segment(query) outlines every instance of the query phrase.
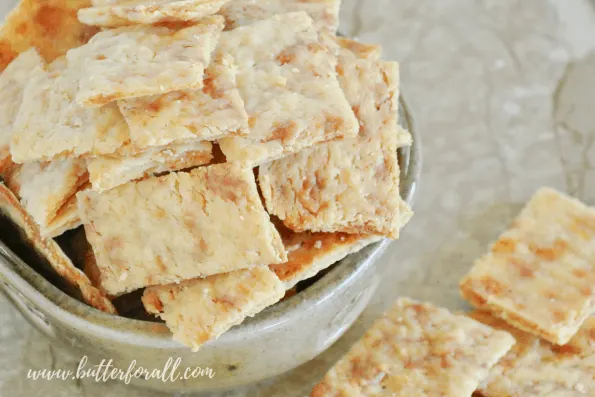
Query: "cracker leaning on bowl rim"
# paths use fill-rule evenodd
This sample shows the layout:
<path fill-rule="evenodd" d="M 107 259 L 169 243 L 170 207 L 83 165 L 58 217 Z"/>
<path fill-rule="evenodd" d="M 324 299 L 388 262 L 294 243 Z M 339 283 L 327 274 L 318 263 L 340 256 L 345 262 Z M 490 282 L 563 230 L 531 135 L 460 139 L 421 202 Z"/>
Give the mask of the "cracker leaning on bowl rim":
<path fill-rule="evenodd" d="M 89 242 L 93 248 L 102 279 L 102 286 L 108 294 L 115 296 L 150 285 L 171 283 L 260 265 L 285 262 L 287 258 L 280 236 L 274 227 L 260 200 L 252 169 L 243 169 L 231 164 L 219 164 L 195 169 L 188 173 L 180 172 L 127 184 L 102 193 L 87 191 L 78 194 L 79 211 Z"/>
<path fill-rule="evenodd" d="M 228 161 L 253 166 L 292 154 L 318 143 L 334 139 L 356 136 L 358 128 L 358 123 L 338 83 L 335 70 L 336 58 L 322 43 L 310 17 L 304 11 L 278 15 L 223 33 L 216 53 L 230 54 L 238 66 L 238 89 L 243 100 L 249 117 L 250 134 L 247 138 L 233 137 L 222 139 L 219 144 Z"/>
<path fill-rule="evenodd" d="M 79 105 L 91 108 L 101 106 L 117 100 L 135 97 L 162 94 L 183 89 L 199 89 L 203 86 L 204 71 L 211 61 L 211 54 L 216 45 L 223 26 L 223 18 L 219 16 L 209 16 L 190 26 L 144 26 L 140 25 L 103 31 L 97 34 L 85 45 L 69 51 L 67 55 L 69 66 L 85 71 L 79 79 L 79 89 L 76 95 L 76 101 Z"/>
<path fill-rule="evenodd" d="M 566 195 L 549 188 L 540 188 L 513 222 L 509 230 L 503 233 L 492 247 L 490 252 L 476 261 L 474 266 L 461 282 L 461 290 L 464 297 L 477 308 L 488 311 L 520 329 L 562 346 L 576 333 L 585 319 L 595 311 L 595 210 Z"/>
<path fill-rule="evenodd" d="M 23 232 L 34 247 L 42 256 L 46 258 L 55 271 L 70 284 L 79 289 L 85 302 L 91 306 L 107 313 L 116 314 L 116 310 L 111 302 L 103 292 L 93 286 L 85 274 L 76 268 L 54 240 L 50 238 L 45 238 L 41 236 L 38 226 L 30 217 L 21 205 L 17 198 L 4 184 L 0 183 L 0 210 L 8 216 Z"/>
<path fill-rule="evenodd" d="M 142 300 L 147 311 L 162 318 L 173 333 L 173 339 L 197 351 L 207 341 L 216 339 L 233 326 L 242 323 L 247 317 L 251 317 L 278 301 L 284 296 L 285 290 L 278 278 L 265 265 L 250 269 L 215 275 L 202 279 L 187 280 L 177 284 L 148 287 L 145 291 Z"/>
<path fill-rule="evenodd" d="M 509 332 L 516 338 L 517 343 L 490 371 L 489 375 L 482 383 L 479 388 L 480 396 L 487 397 L 518 396 L 527 397 L 540 397 L 545 395 L 576 396 L 590 396 L 595 395 L 595 317 L 591 317 L 585 321 L 575 336 L 564 346 L 553 345 L 530 334 L 517 330 L 501 320 L 493 317 L 487 312 L 476 311 L 468 315 L 472 318 L 494 328 Z"/>
<path fill-rule="evenodd" d="M 154 24 L 162 22 L 183 21 L 196 21 L 207 16 L 214 14 L 229 0 L 93 0 L 93 7 L 81 9 L 78 13 L 79 20 L 86 24 L 112 28 L 135 24 Z"/>
<path fill-rule="evenodd" d="M 452 314 L 446 309 L 401 297 L 388 312 L 375 323 L 344 357 L 331 368 L 320 383 L 314 387 L 311 397 L 336 396 L 367 396 L 376 395 L 468 397 L 488 374 L 488 370 L 515 344 L 514 339 L 509 333 L 495 330 L 468 317 Z"/>

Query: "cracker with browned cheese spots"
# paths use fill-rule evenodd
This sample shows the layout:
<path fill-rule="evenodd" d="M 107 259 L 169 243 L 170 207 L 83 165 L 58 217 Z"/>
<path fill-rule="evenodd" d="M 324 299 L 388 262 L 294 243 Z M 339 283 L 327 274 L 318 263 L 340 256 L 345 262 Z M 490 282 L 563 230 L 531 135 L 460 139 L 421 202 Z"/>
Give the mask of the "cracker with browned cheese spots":
<path fill-rule="evenodd" d="M 222 164 L 198 168 L 188 173 L 179 172 L 164 176 L 126 184 L 102 193 L 84 192 L 78 194 L 79 211 L 90 243 L 93 248 L 101 275 L 103 288 L 111 295 L 117 295 L 150 285 L 171 283 L 261 265 L 284 262 L 287 258 L 281 238 L 271 222 L 259 198 L 253 171 L 228 164 Z"/>
<path fill-rule="evenodd" d="M 119 110 L 115 104 L 95 109 L 86 109 L 75 103 L 74 98 L 77 92 L 77 79 L 82 71 L 68 64 L 65 58 L 60 58 L 45 67 L 37 68 L 32 74 L 23 94 L 23 100 L 15 121 L 10 149 L 13 161 L 20 163 L 32 161 L 46 161 L 58 158 L 89 156 L 113 153 L 129 139 L 129 130 Z"/>
<path fill-rule="evenodd" d="M 38 253 L 46 259 L 55 271 L 69 283 L 80 291 L 83 299 L 90 305 L 98 309 L 108 313 L 116 313 L 116 310 L 105 294 L 93 286 L 85 274 L 76 268 L 53 239 L 41 236 L 38 226 L 27 213 L 21 205 L 18 199 L 4 184 L 0 183 L 0 210 L 13 222 L 21 229 L 25 237 L 34 247 Z"/>
<path fill-rule="evenodd" d="M 340 48 L 347 50 L 354 54 L 358 58 L 363 59 L 374 60 L 380 60 L 382 53 L 382 46 L 375 44 L 364 43 L 351 39 L 343 37 L 334 36 L 333 39 Z"/>
<path fill-rule="evenodd" d="M 228 0 L 92 0 L 93 7 L 78 10 L 78 19 L 85 24 L 106 27 L 117 27 L 135 24 L 154 24 L 162 22 L 189 21 L 195 21 L 218 12 Z"/>
<path fill-rule="evenodd" d="M 217 52 L 232 55 L 238 67 L 237 83 L 249 117 L 250 133 L 248 137 L 232 137 L 223 139 L 218 143 L 229 161 L 238 162 L 248 165 L 257 165 L 295 153 L 318 143 L 335 139 L 356 136 L 358 129 L 358 123 L 338 83 L 335 70 L 336 56 L 322 44 L 310 18 L 304 11 L 279 15 L 222 34 Z"/>
<path fill-rule="evenodd" d="M 89 178 L 93 190 L 100 192 L 111 189 L 131 181 L 156 175 L 167 172 L 182 170 L 207 164 L 213 159 L 211 142 L 200 141 L 193 143 L 174 144 L 161 147 L 153 147 L 139 152 L 135 152 L 127 146 L 114 155 L 97 157 L 88 161 Z"/>
<path fill-rule="evenodd" d="M 94 36 L 86 45 L 68 52 L 67 56 L 69 65 L 85 72 L 80 76 L 76 101 L 79 105 L 91 108 L 101 106 L 117 100 L 136 97 L 154 95 L 188 89 L 200 89 L 203 85 L 204 71 L 211 61 L 211 54 L 216 45 L 223 27 L 223 18 L 219 16 L 210 16 L 191 26 L 170 24 L 172 26 L 146 26 L 140 25 L 103 31 Z"/>
<path fill-rule="evenodd" d="M 286 226 L 295 231 L 340 232 L 359 234 L 375 234 L 397 239 L 400 230 L 409 220 L 412 214 L 410 207 L 400 198 L 399 183 L 400 173 L 397 152 L 398 147 L 410 144 L 411 140 L 410 134 L 398 126 L 399 69 L 397 63 L 356 58 L 350 50 L 342 50 L 337 68 L 340 83 L 361 125 L 358 137 L 320 144 L 310 149 L 261 166 L 259 173 L 259 181 L 268 212 L 280 218 Z"/>
<path fill-rule="evenodd" d="M 145 290 L 142 300 L 147 311 L 162 318 L 173 333 L 173 339 L 197 351 L 207 342 L 216 339 L 232 327 L 241 323 L 248 317 L 252 317 L 267 307 L 279 301 L 284 295 L 283 283 L 265 266 L 244 270 L 239 270 L 224 274 L 213 275 L 204 279 L 194 279 L 181 282 L 183 283 L 149 287 Z"/>
<path fill-rule="evenodd" d="M 325 376 L 312 392 L 311 397 L 352 396 L 388 396 L 469 397 L 486 376 L 490 368 L 514 345 L 514 339 L 509 333 L 495 330 L 468 317 L 452 314 L 448 310 L 425 303 L 419 303 L 402 297 L 384 316 L 379 319 L 351 349 Z"/>
<path fill-rule="evenodd" d="M 204 87 L 199 90 L 174 91 L 168 94 L 122 100 L 118 104 L 131 130 L 131 141 L 135 147 L 140 149 L 177 143 L 187 143 L 206 140 L 212 141 L 227 136 L 240 136 L 249 134 L 248 117 L 236 85 L 237 69 L 229 55 L 223 54 L 213 60 L 205 72 Z"/>
<path fill-rule="evenodd" d="M 56 237 L 69 230 L 80 226 L 80 220 L 76 206 L 76 193 L 88 186 L 88 174 L 85 160 L 77 159 L 64 159 L 45 163 L 33 162 L 14 167 L 10 175 L 4 175 L 4 181 L 9 188 L 20 199 L 23 206 L 40 228 L 40 234 L 45 237 Z"/>
<path fill-rule="evenodd" d="M 63 55 L 70 49 L 83 45 L 97 32 L 97 28 L 88 26 L 79 22 L 77 18 L 77 11 L 81 8 L 90 6 L 90 0 L 20 0 L 15 9 L 11 11 L 0 28 L 0 72 L 19 54 L 33 47 L 37 50 L 46 61 L 50 62 Z"/>
<path fill-rule="evenodd" d="M 540 188 L 510 226 L 492 246 L 490 252 L 476 261 L 472 269 L 461 282 L 461 290 L 464 297 L 477 308 L 489 311 L 495 316 L 503 319 L 515 327 L 557 344 L 565 344 L 577 331 L 585 319 L 595 311 L 595 209 L 588 207 L 577 200 L 549 188 Z"/>
<path fill-rule="evenodd" d="M 235 0 L 224 5 L 219 14 L 224 16 L 226 20 L 226 29 L 231 30 L 241 26 L 248 25 L 256 21 L 272 17 L 272 16 L 285 13 L 302 11 L 307 13 L 314 21 L 315 26 L 318 30 L 332 33 L 336 33 L 339 23 L 340 0 Z"/>
<path fill-rule="evenodd" d="M 595 396 L 595 316 L 587 319 L 576 334 L 566 345 L 560 346 L 551 344 L 534 336 L 515 329 L 503 321 L 495 318 L 485 312 L 476 312 L 470 313 L 470 317 L 494 328 L 510 332 L 515 336 L 517 343 L 490 371 L 489 376 L 482 383 L 479 388 L 480 394 L 484 397 L 538 397 L 547 396 L 574 397 Z"/>

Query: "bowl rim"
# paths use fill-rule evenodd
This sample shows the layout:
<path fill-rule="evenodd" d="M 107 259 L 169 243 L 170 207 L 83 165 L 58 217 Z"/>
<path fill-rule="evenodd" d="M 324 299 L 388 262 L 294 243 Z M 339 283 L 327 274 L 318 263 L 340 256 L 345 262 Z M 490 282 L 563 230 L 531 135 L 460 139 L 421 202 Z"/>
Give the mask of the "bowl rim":
<path fill-rule="evenodd" d="M 171 334 L 165 324 L 133 319 L 102 312 L 68 295 L 49 282 L 17 256 L 0 241 L 0 289 L 14 301 L 6 289 L 26 302 L 27 308 L 43 319 L 45 314 L 57 318 L 76 328 L 84 329 L 88 332 L 98 333 L 106 338 L 128 339 L 132 344 L 145 345 L 162 349 L 179 349 L 184 347 L 171 338 Z M 315 306 L 332 297 L 375 262 L 392 242 L 385 239 L 365 248 L 357 253 L 350 256 L 359 254 L 362 258 L 352 266 L 336 266 L 310 287 L 288 299 L 266 309 L 257 316 L 233 328 L 211 343 L 222 343 L 244 338 L 246 334 L 271 328 L 290 320 L 295 314 Z M 401 195 L 408 204 L 412 206 L 419 179 L 422 164 L 420 140 L 411 111 L 400 95 L 400 124 L 413 135 L 413 144 L 409 147 L 399 149 L 401 157 Z"/>

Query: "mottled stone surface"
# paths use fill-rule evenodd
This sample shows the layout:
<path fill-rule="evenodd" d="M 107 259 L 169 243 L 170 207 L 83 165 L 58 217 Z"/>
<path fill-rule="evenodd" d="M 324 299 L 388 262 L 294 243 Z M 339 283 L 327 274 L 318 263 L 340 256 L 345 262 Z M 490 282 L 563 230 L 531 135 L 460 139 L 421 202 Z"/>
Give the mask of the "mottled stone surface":
<path fill-rule="evenodd" d="M 351 330 L 325 354 L 292 372 L 249 388 L 217 395 L 221 397 L 307 396 L 311 387 L 397 296 L 405 295 L 443 305 L 455 310 L 466 308 L 457 291 L 458 280 L 538 187 L 546 185 L 567 191 L 591 204 L 595 203 L 595 7 L 590 0 L 527 1 L 523 0 L 344 0 L 341 31 L 365 41 L 380 42 L 385 46 L 385 58 L 401 61 L 404 93 L 415 114 L 418 129 L 422 134 L 425 166 L 415 208 L 417 215 L 383 259 L 384 283 L 372 304 Z M 0 298 L 0 395 L 57 397 L 62 396 L 160 396 L 111 383 L 26 381 L 28 368 L 74 368 L 78 359 L 53 350 L 18 314 L 4 298 Z M 0 3 L 0 12 L 9 7 L 6 0 Z"/>

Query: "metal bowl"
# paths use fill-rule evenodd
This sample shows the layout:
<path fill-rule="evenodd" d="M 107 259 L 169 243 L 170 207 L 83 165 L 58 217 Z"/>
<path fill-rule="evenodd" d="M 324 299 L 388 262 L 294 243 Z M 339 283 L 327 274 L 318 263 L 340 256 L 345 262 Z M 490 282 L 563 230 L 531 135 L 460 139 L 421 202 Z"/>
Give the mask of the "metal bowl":
<path fill-rule="evenodd" d="M 134 359 L 139 366 L 149 369 L 161 369 L 169 358 L 182 359 L 178 370 L 183 373 L 185 368 L 208 367 L 214 371 L 215 378 L 203 377 L 167 382 L 159 380 L 132 379 L 131 383 L 142 387 L 166 391 L 209 391 L 232 388 L 274 376 L 294 368 L 320 354 L 341 336 L 366 307 L 378 286 L 381 275 L 377 274 L 374 264 L 391 242 L 385 239 L 347 257 L 332 268 L 324 276 L 300 293 L 269 308 L 248 321 L 232 329 L 217 340 L 206 343 L 199 352 L 193 353 L 187 348 L 171 340 L 171 334 L 164 324 L 137 320 L 106 314 L 83 303 L 60 290 L 0 242 L 0 288 L 13 304 L 32 325 L 55 344 L 63 346 L 76 354 L 89 356 L 89 362 L 110 359 L 115 367 L 126 370 Z M 421 167 L 420 144 L 411 115 L 405 103 L 401 101 L 401 125 L 412 133 L 414 140 L 412 147 L 399 150 L 401 170 L 401 192 L 404 199 L 411 204 L 415 191 Z"/>

